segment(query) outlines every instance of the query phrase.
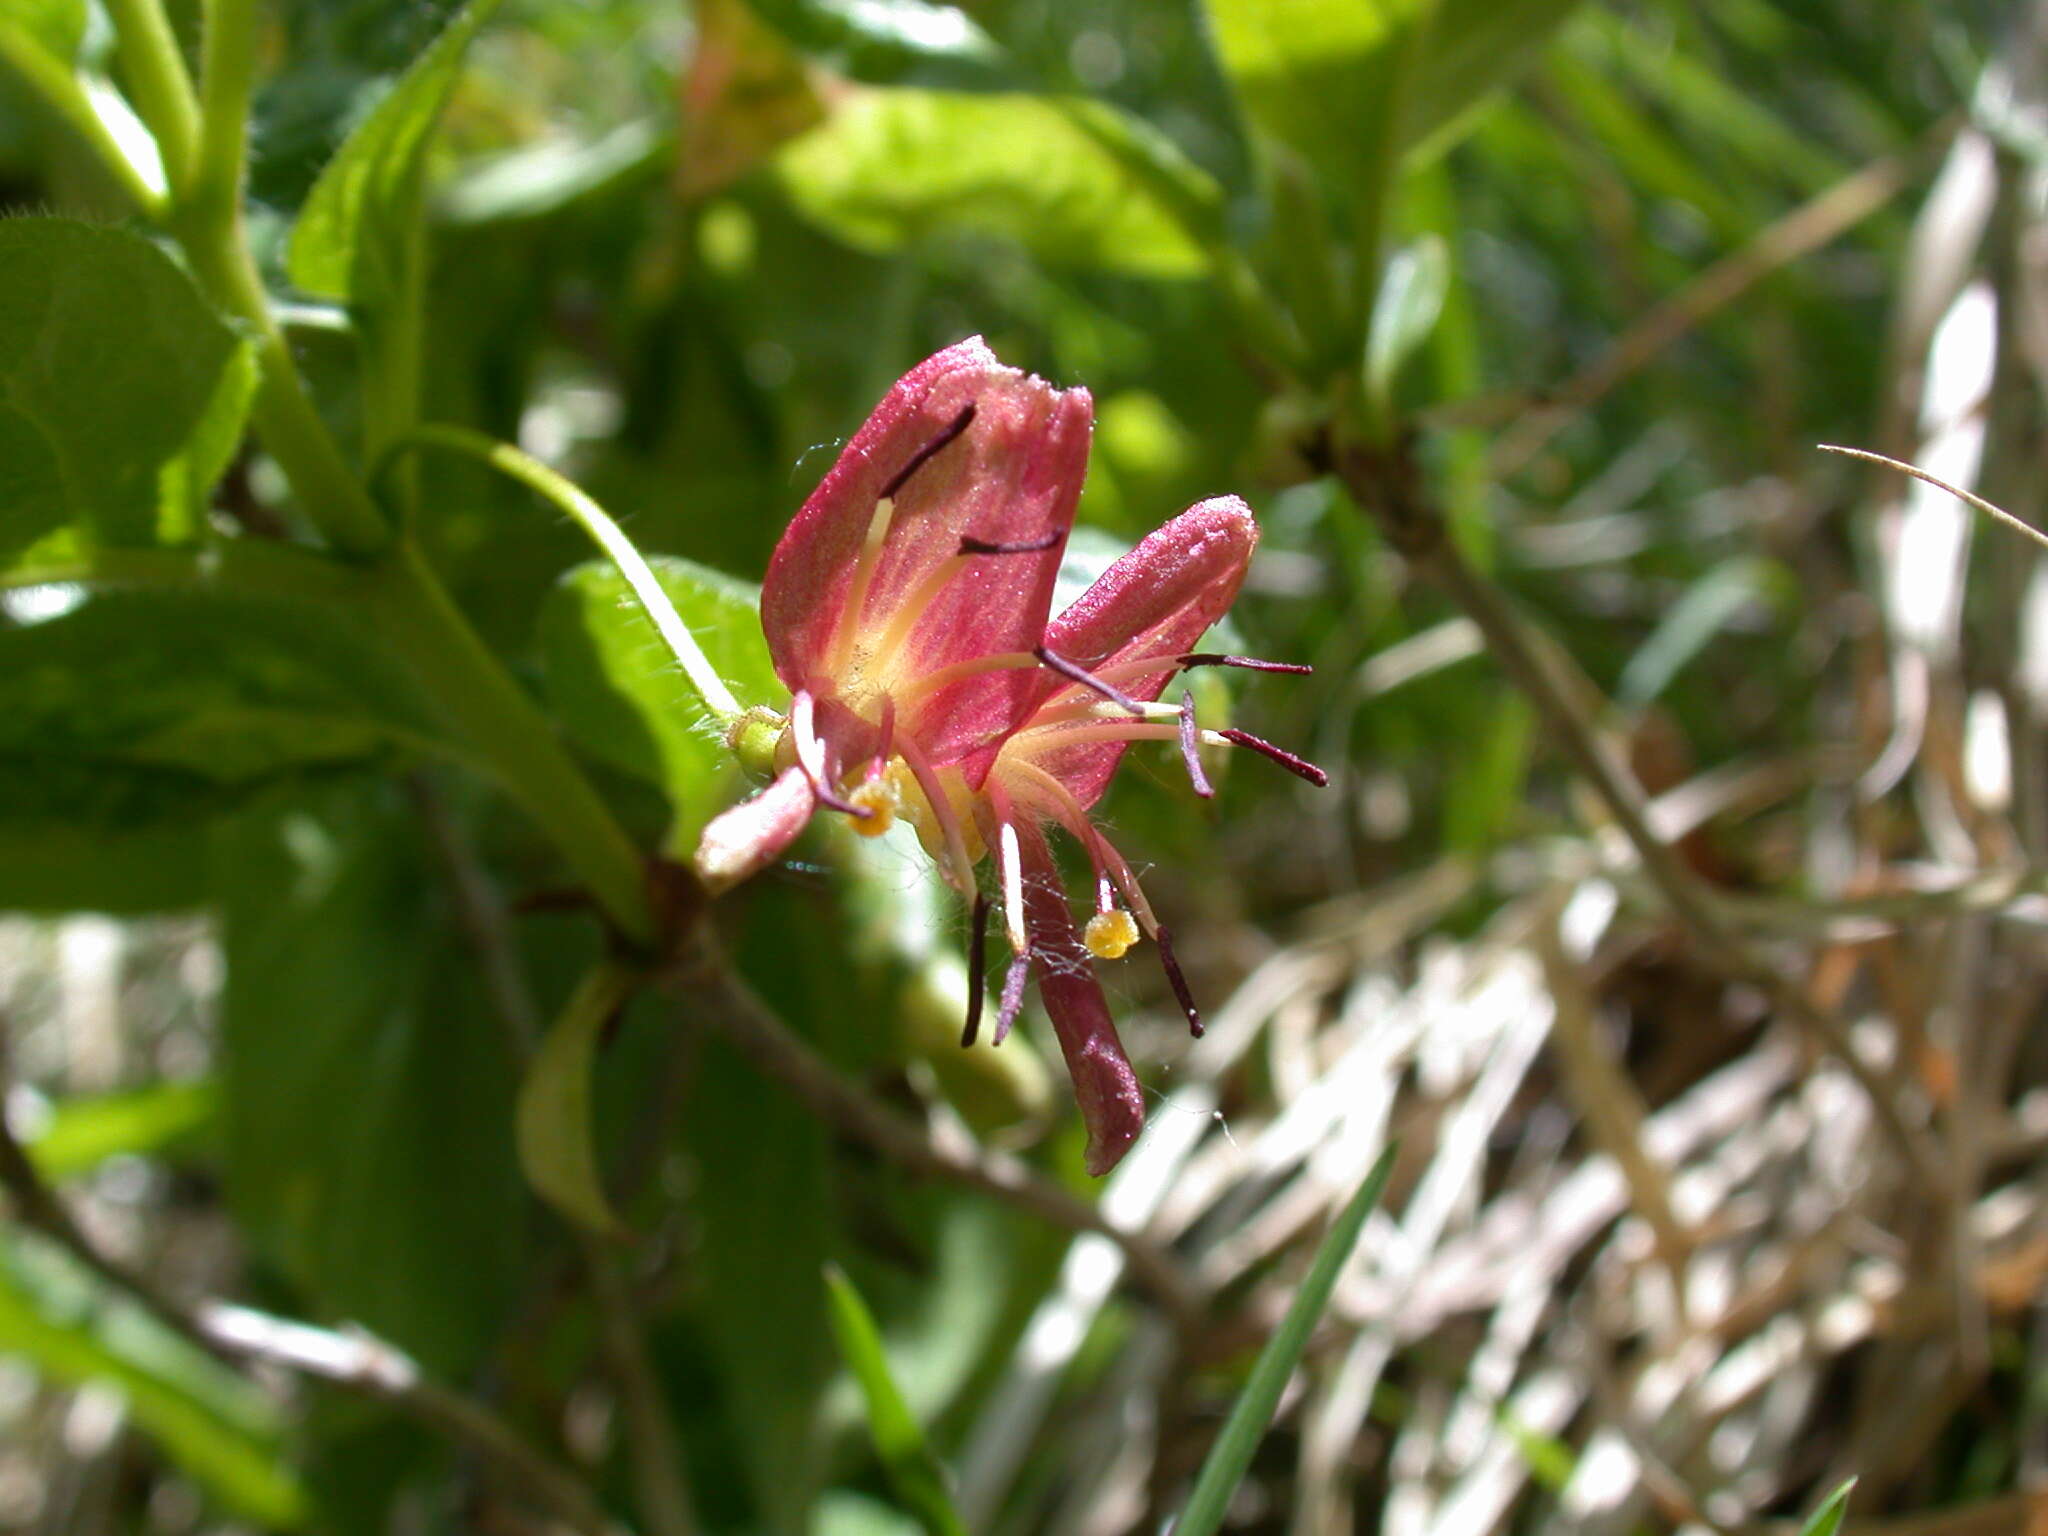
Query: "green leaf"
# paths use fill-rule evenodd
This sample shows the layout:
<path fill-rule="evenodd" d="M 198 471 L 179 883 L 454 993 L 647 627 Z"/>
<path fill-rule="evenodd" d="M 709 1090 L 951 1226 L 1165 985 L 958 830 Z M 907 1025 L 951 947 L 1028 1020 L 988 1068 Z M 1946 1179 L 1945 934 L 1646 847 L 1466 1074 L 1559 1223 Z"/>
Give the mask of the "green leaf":
<path fill-rule="evenodd" d="M 315 772 L 387 764 L 418 751 L 452 751 L 433 709 L 394 660 L 321 606 L 194 590 L 114 592 L 88 599 L 69 613 L 0 631 L 0 849 L 23 861 L 0 860 L 0 903 L 38 908 L 78 905 L 131 911 L 185 905 L 203 893 L 199 835 L 206 823 L 271 785 Z M 68 600 L 78 589 L 47 589 Z"/>
<path fill-rule="evenodd" d="M 621 1230 L 604 1191 L 593 1139 L 591 1081 L 594 1058 L 606 1028 L 631 994 L 630 976 L 618 966 L 601 965 L 586 976 L 530 1062 L 518 1097 L 515 1120 L 518 1151 L 522 1167 L 533 1187 L 572 1220 L 602 1234 Z"/>
<path fill-rule="evenodd" d="M 194 536 L 203 499 L 236 443 L 255 375 L 248 347 L 205 303 L 186 274 L 156 246 L 131 233 L 62 219 L 24 218 L 0 221 L 0 566 L 70 524 L 87 540 L 102 544 L 139 544 Z"/>
<path fill-rule="evenodd" d="M 1343 200 L 1358 198 L 1385 181 L 1398 157 L 1459 120 L 1470 108 L 1532 61 L 1577 0 L 1203 0 L 1214 45 L 1250 122 L 1308 162 Z"/>
<path fill-rule="evenodd" d="M 47 1182 L 58 1183 L 87 1172 L 113 1156 L 153 1154 L 183 1142 L 212 1123 L 218 1108 L 218 1093 L 212 1080 L 161 1082 L 129 1091 L 66 1099 L 51 1106 L 47 1119 L 25 1144 L 29 1157 Z"/>
<path fill-rule="evenodd" d="M 474 956 L 447 913 L 446 876 L 429 861 L 418 817 L 391 785 L 349 782 L 251 810 L 215 838 L 226 976 L 219 1031 L 224 1173 L 230 1201 L 250 1242 L 298 1291 L 317 1322 L 357 1321 L 412 1353 L 437 1375 L 462 1375 L 498 1335 L 521 1271 L 525 1194 L 517 1171 L 512 1120 L 515 1080 L 502 1026 L 490 1010 Z"/>
<path fill-rule="evenodd" d="M 606 560 L 579 565 L 564 574 L 543 607 L 539 630 L 548 696 L 574 738 L 596 757 L 663 788 L 683 830 L 693 834 L 720 806 L 736 770 L 701 699 L 678 672 L 669 651 L 618 570 Z M 688 560 L 651 555 L 648 564 L 707 657 L 744 706 L 786 703 L 786 691 L 775 676 L 760 626 L 758 588 Z"/>
<path fill-rule="evenodd" d="M 1846 1516 L 1848 1502 L 1857 1480 L 1851 1477 L 1836 1489 L 1801 1529 L 1801 1536 L 1836 1536 Z"/>
<path fill-rule="evenodd" d="M 800 51 L 842 75 L 875 84 L 928 86 L 949 89 L 1013 89 L 1025 83 L 1020 71 L 999 46 L 960 8 L 917 0 L 750 0 L 752 9 Z"/>
<path fill-rule="evenodd" d="M 467 46 L 498 5 L 498 0 L 471 0 L 428 47 L 378 106 L 348 137 L 310 191 L 289 242 L 288 270 L 293 282 L 309 293 L 368 306 L 408 288 L 417 254 L 413 244 L 423 210 L 427 144 L 458 78 Z"/>
<path fill-rule="evenodd" d="M 1264 1347 L 1216 1442 L 1203 1465 L 1180 1519 L 1172 1527 L 1175 1536 L 1211 1536 L 1220 1528 L 1232 1496 L 1249 1467 L 1289 1379 L 1372 1210 L 1376 1207 L 1393 1169 L 1397 1147 L 1389 1146 L 1324 1238 L 1282 1322 Z"/>
<path fill-rule="evenodd" d="M 874 1445 L 892 1485 L 929 1536 L 965 1536 L 966 1529 L 948 1493 L 945 1469 L 931 1449 L 894 1380 L 878 1328 L 859 1292 L 836 1265 L 828 1265 L 825 1272 L 833 1330 L 841 1353 L 862 1392 Z"/>
<path fill-rule="evenodd" d="M 83 46 L 87 32 L 88 14 L 86 0 L 10 0 L 10 14 L 2 25 L 18 28 L 53 59 L 68 65 L 76 60 Z"/>
<path fill-rule="evenodd" d="M 102 1283 L 53 1246 L 16 1229 L 0 1226 L 0 1353 L 16 1355 L 53 1380 L 74 1384 L 103 1383 L 119 1389 L 129 1413 L 175 1463 L 238 1517 L 263 1527 L 288 1528 L 301 1525 L 306 1513 L 302 1489 L 279 1455 L 283 1432 L 273 1405 L 260 1391 L 129 1301 L 109 1295 Z"/>
<path fill-rule="evenodd" d="M 1442 312 L 1449 281 L 1449 256 L 1443 239 L 1430 234 L 1397 253 L 1387 262 L 1375 303 L 1364 367 L 1365 395 L 1377 410 L 1386 410 L 1400 369 L 1426 343 Z"/>
<path fill-rule="evenodd" d="M 777 161 L 781 181 L 798 210 L 850 244 L 876 252 L 897 249 L 939 235 L 974 235 L 1015 241 L 1048 265 L 1098 268 L 1152 278 L 1188 278 L 1206 269 L 1203 240 L 1190 232 L 1191 218 L 1214 218 L 1222 200 L 1212 182 L 1145 126 L 1104 103 L 1016 94 L 971 95 L 905 89 L 859 93 L 825 123 L 787 147 Z"/>

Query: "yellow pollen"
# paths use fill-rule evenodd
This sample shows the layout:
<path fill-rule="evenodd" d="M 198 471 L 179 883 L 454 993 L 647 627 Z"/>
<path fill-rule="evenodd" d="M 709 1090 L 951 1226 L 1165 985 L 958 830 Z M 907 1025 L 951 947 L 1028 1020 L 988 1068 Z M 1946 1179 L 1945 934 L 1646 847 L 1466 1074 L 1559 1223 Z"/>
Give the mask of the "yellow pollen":
<path fill-rule="evenodd" d="M 1086 924 L 1083 937 L 1085 946 L 1094 957 L 1111 960 L 1120 958 L 1140 940 L 1139 927 L 1130 913 L 1118 908 L 1096 913 Z"/>
<path fill-rule="evenodd" d="M 893 826 L 900 803 L 898 792 L 892 776 L 886 776 L 865 780 L 847 795 L 848 803 L 870 814 L 851 819 L 852 829 L 863 836 L 874 837 L 884 834 Z"/>

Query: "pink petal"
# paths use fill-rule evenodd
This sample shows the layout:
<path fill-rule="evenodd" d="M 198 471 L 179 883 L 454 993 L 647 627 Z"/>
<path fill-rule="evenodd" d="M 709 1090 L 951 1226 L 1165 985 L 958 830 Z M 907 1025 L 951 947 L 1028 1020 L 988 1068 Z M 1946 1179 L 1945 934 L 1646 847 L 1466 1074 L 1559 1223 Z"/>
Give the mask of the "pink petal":
<path fill-rule="evenodd" d="M 712 893 L 723 892 L 775 861 L 810 821 L 817 800 L 803 769 L 791 766 L 758 795 L 717 815 L 705 828 L 693 861 L 698 873 Z"/>
<path fill-rule="evenodd" d="M 898 380 L 791 523 L 770 562 L 762 593 L 763 624 L 778 673 L 791 690 L 808 688 L 819 696 L 857 697 L 865 685 L 902 683 L 960 661 L 1037 645 L 1086 468 L 1093 405 L 1085 389 L 1063 390 L 999 362 L 979 338 L 970 338 L 927 359 Z M 897 647 L 866 677 L 837 661 L 834 642 L 881 490 L 971 405 L 976 413 L 965 431 L 918 469 L 893 499 L 895 510 L 858 623 L 859 636 L 878 641 L 934 570 L 957 557 L 963 536 L 995 543 L 1023 543 L 1057 532 L 1059 539 L 1041 552 L 970 556 L 958 574 L 908 616 Z M 951 756 L 951 743 L 1006 728 L 1030 686 L 1029 673 L 994 672 L 967 679 L 906 704 L 897 728 L 917 733 L 937 761 Z"/>
<path fill-rule="evenodd" d="M 1160 527 L 1115 563 L 1047 627 L 1045 643 L 1053 651 L 1094 671 L 1127 660 L 1185 654 L 1227 610 L 1236 596 L 1259 535 L 1249 507 L 1234 495 L 1202 501 Z M 1102 795 L 1127 744 L 1102 741 L 1060 749 L 1055 727 L 1015 744 L 1029 749 L 1030 759 L 1062 782 L 1084 807 Z M 1117 680 L 1115 686 L 1139 701 L 1156 700 L 1173 674 L 1163 671 Z M 1039 673 L 1040 701 L 1079 696 L 1073 686 Z"/>
<path fill-rule="evenodd" d="M 1142 1131 L 1145 1111 L 1142 1089 L 1120 1042 L 1090 956 L 1074 924 L 1063 882 L 1042 833 L 1025 823 L 1017 828 L 1024 875 L 1026 923 L 1038 987 L 1062 1050 L 1088 1137 L 1084 1167 L 1097 1178 L 1113 1169 Z"/>

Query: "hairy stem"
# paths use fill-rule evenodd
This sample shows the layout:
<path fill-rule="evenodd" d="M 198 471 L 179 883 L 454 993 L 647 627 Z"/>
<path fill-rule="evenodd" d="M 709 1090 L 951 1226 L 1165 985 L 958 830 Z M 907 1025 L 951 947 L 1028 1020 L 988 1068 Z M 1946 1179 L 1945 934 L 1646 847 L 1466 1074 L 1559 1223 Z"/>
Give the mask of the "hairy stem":
<path fill-rule="evenodd" d="M 108 0 L 107 8 L 119 38 L 121 70 L 140 115 L 155 139 L 173 201 L 183 195 L 195 170 L 200 133 L 200 114 L 195 89 L 173 30 L 159 0 Z"/>

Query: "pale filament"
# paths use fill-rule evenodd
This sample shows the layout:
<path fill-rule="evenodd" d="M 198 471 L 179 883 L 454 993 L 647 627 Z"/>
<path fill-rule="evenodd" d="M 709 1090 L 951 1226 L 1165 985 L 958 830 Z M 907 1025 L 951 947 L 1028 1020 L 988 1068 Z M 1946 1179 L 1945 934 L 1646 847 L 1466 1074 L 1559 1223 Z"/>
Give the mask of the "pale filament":
<path fill-rule="evenodd" d="M 912 772 L 942 831 L 952 871 L 952 882 L 964 895 L 972 895 L 976 887 L 973 859 L 968 855 L 963 830 L 950 799 L 929 760 L 907 732 L 896 740 L 896 749 Z"/>
<path fill-rule="evenodd" d="M 1110 910 L 1106 895 L 1107 877 L 1113 877 L 1143 929 L 1155 937 L 1159 926 L 1134 872 L 1113 846 L 1100 833 L 1077 798 L 1052 775 L 1032 762 L 1019 759 L 1001 764 L 1002 771 L 1021 772 L 1050 805 L 1058 819 L 1083 846 L 1097 875 L 1099 901 L 1104 911 Z"/>
<path fill-rule="evenodd" d="M 1027 730 L 1088 719 L 1133 721 L 1134 717 L 1123 706 L 1091 693 L 1085 693 L 1083 697 L 1063 704 L 1042 708 L 1032 715 Z M 1178 708 L 1161 703 L 1140 701 L 1146 720 L 1175 720 L 1178 716 Z"/>
<path fill-rule="evenodd" d="M 844 674 L 854 641 L 893 518 L 895 502 L 889 496 L 877 499 L 862 548 L 849 584 L 847 595 L 836 622 L 830 647 L 832 670 L 835 674 Z"/>
<path fill-rule="evenodd" d="M 1021 752 L 1034 753 L 1094 742 L 1127 742 L 1149 740 L 1178 740 L 1179 732 L 1176 724 L 1132 721 L 1128 724 L 1076 725 L 1049 727 L 1043 732 L 1043 739 L 1025 744 L 1026 738 L 1042 734 L 1037 724 L 1013 737 L 1009 745 Z M 1218 732 L 1205 729 L 1199 733 L 1203 745 L 1235 745 Z"/>
<path fill-rule="evenodd" d="M 1004 914 L 1007 934 L 1014 955 L 1022 956 L 1030 951 L 1024 913 L 1021 856 L 1017 833 L 1013 822 L 1005 818 L 999 826 L 998 861 L 1003 893 Z"/>
<path fill-rule="evenodd" d="M 899 700 L 910 700 L 969 677 L 997 671 L 1034 669 L 1041 665 L 1035 654 L 1027 652 L 1001 652 L 952 664 L 912 679 L 892 691 Z"/>
<path fill-rule="evenodd" d="M 833 787 L 828 782 L 824 743 L 816 731 L 814 699 L 808 690 L 799 690 L 793 697 L 790 724 L 797 758 L 814 790 L 829 796 Z"/>

